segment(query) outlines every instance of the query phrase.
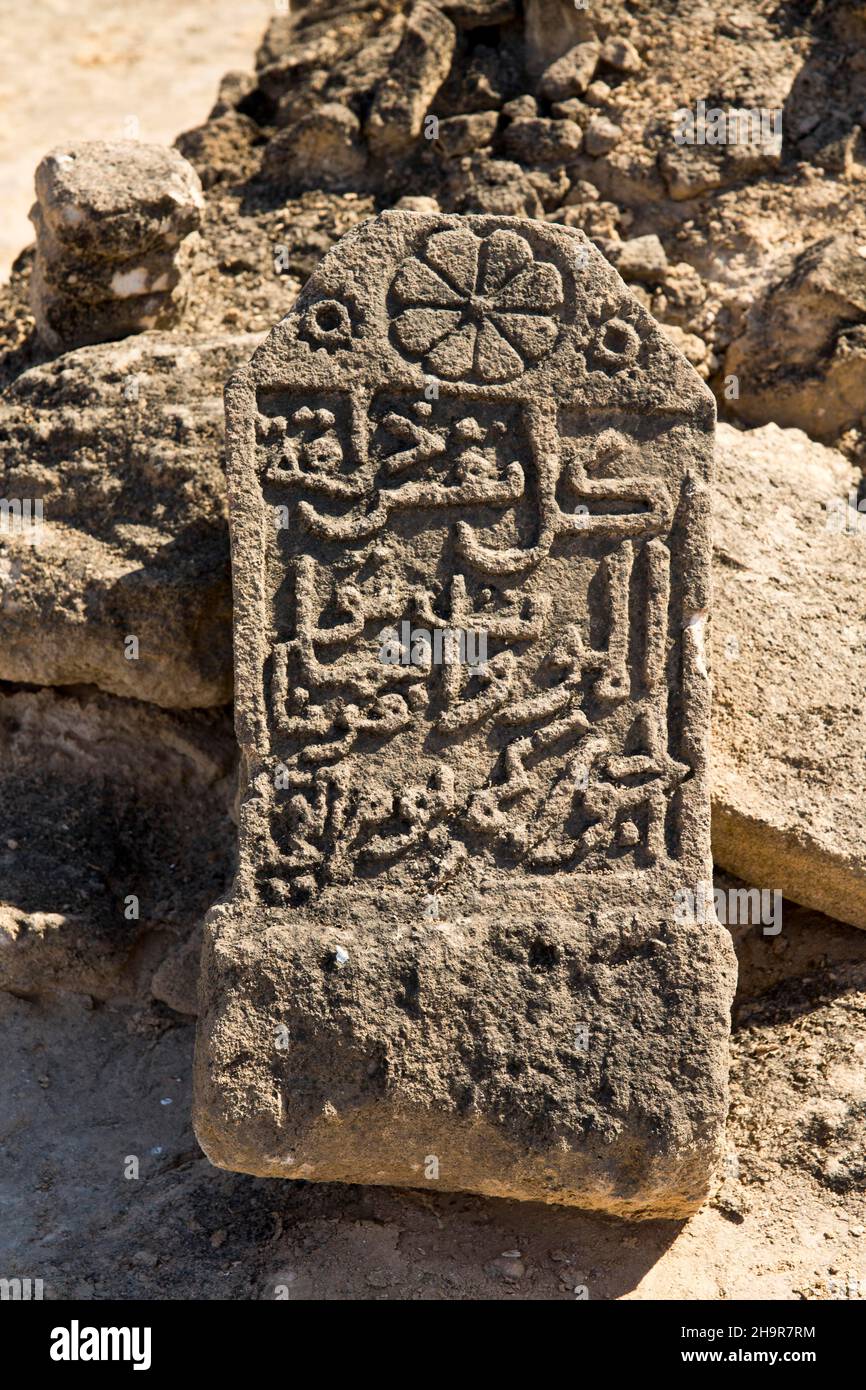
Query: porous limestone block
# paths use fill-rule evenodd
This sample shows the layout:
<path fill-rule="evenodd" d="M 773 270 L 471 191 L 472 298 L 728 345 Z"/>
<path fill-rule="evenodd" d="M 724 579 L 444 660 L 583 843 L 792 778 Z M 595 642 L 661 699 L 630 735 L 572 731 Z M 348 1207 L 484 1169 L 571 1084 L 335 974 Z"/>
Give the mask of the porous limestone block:
<path fill-rule="evenodd" d="M 39 333 L 49 348 L 59 352 L 87 344 L 114 340 L 153 328 L 168 328 L 179 322 L 186 299 L 189 264 L 196 245 L 204 202 L 198 174 L 176 149 L 132 141 L 82 142 L 54 149 L 40 161 L 35 178 L 37 200 L 30 214 L 38 237 L 30 294 Z"/>
<path fill-rule="evenodd" d="M 702 639 L 709 601 L 709 506 L 715 414 L 711 395 L 589 241 L 578 231 L 517 218 L 389 212 L 350 231 L 317 268 L 293 309 L 227 386 L 228 470 L 235 603 L 236 725 L 243 758 L 238 870 L 233 891 L 206 923 L 196 1067 L 196 1131 L 213 1163 L 265 1176 L 444 1188 L 571 1204 L 629 1216 L 683 1217 L 706 1196 L 723 1141 L 733 950 L 719 924 L 684 920 L 681 889 L 711 879 L 707 753 L 710 693 Z"/>

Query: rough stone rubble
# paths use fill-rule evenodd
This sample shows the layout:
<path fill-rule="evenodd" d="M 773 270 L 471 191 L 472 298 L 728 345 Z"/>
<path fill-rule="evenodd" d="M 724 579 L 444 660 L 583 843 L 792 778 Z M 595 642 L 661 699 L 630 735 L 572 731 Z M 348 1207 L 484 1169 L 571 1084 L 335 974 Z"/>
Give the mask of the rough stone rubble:
<path fill-rule="evenodd" d="M 262 333 L 284 314 L 321 257 L 345 232 L 383 207 L 525 216 L 584 230 L 716 394 L 722 418 L 755 433 L 725 432 L 720 454 L 714 670 L 717 688 L 715 822 L 724 867 L 861 926 L 864 871 L 855 787 L 845 772 L 862 764 L 863 621 L 855 591 L 864 530 L 858 528 L 866 337 L 866 216 L 863 211 L 864 20 L 858 8 L 837 2 L 786 10 L 756 2 L 723 17 L 702 3 L 593 5 L 591 14 L 554 0 L 424 3 L 304 6 L 270 23 L 252 72 L 227 75 L 209 120 L 177 141 L 180 152 L 105 151 L 119 173 L 103 190 L 70 182 L 69 165 L 43 164 L 37 188 L 37 253 L 25 252 L 0 300 L 0 381 L 7 385 L 0 434 L 5 494 L 45 499 L 45 549 L 0 535 L 0 613 L 13 636 L 0 679 L 55 687 L 62 702 L 76 683 L 171 707 L 214 705 L 230 697 L 225 521 L 220 469 L 213 467 L 220 379 L 250 354 L 246 333 Z M 785 137 L 755 146 L 677 145 L 671 136 L 675 105 L 782 111 Z M 769 735 L 783 713 L 763 678 L 767 669 L 799 694 L 808 661 L 792 662 L 787 635 L 807 621 L 818 690 L 809 707 L 816 746 L 805 751 Z M 65 964 L 53 945 L 65 934 L 37 929 L 28 940 L 27 989 L 63 989 Z M 134 378 L 166 368 L 192 384 L 183 405 L 157 384 L 158 418 L 136 408 Z M 15 890 L 10 932 L 23 940 L 20 914 L 51 914 L 56 896 Z M 103 993 L 149 992 L 154 972 L 105 973 Z M 149 634 L 141 664 L 126 662 L 121 643 L 130 630 Z M 850 524 L 833 534 L 820 510 L 845 498 Z M 789 548 L 774 556 L 756 520 L 759 507 Z M 727 637 L 735 637 L 742 665 L 722 656 Z M 785 460 L 804 482 L 796 504 Z M 80 217 L 57 221 L 59 208 L 80 205 Z M 99 343 L 151 327 L 122 346 Z M 59 349 L 94 339 L 98 345 L 58 356 Z M 77 508 L 68 479 L 91 500 Z M 743 723 L 744 673 L 752 689 Z M 174 186 L 169 219 L 161 198 Z"/>

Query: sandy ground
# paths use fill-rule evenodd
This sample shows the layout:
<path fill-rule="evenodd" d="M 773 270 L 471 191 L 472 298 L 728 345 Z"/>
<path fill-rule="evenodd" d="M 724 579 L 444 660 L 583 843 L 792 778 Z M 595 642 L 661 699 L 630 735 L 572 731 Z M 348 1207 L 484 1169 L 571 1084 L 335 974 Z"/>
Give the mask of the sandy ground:
<path fill-rule="evenodd" d="M 259 1180 L 214 1169 L 200 1153 L 189 1123 L 193 1025 L 163 1008 L 96 1005 L 87 997 L 24 999 L 0 994 L 0 1151 L 0 1274 L 43 1279 L 46 1298 L 325 1300 L 694 1300 L 859 1300 L 866 1297 L 866 1203 L 863 1196 L 866 1108 L 866 935 L 791 906 L 782 937 L 768 941 L 757 928 L 738 928 L 741 978 L 732 1044 L 732 1098 L 726 1180 L 720 1192 L 689 1222 L 626 1223 L 553 1206 L 490 1200 L 450 1193 Z"/>
<path fill-rule="evenodd" d="M 137 138 L 147 142 L 170 143 L 182 131 L 204 120 L 213 104 L 219 80 L 230 69 L 250 69 L 258 42 L 277 0 L 145 0 L 141 3 L 105 3 L 101 0 L 41 0 L 35 7 L 15 0 L 0 0 L 0 280 L 6 280 L 13 258 L 33 237 L 27 214 L 33 200 L 33 174 L 40 157 L 53 146 L 67 140 Z"/>

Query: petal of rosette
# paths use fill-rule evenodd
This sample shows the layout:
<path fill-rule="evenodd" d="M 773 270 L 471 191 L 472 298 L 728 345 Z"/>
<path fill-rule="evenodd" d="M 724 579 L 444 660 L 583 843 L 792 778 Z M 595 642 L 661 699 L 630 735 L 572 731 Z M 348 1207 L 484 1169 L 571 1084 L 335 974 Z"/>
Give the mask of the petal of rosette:
<path fill-rule="evenodd" d="M 562 283 L 559 271 L 550 263 L 538 262 L 522 271 L 494 295 L 489 297 L 498 310 L 518 309 L 538 313 L 544 313 L 560 307 L 563 299 Z"/>
<path fill-rule="evenodd" d="M 456 380 L 467 377 L 471 374 L 475 352 L 476 328 L 474 324 L 468 324 L 443 338 L 425 359 L 425 367 L 434 374 L 447 380 Z"/>
<path fill-rule="evenodd" d="M 426 262 L 465 298 L 475 291 L 477 279 L 478 260 L 480 241 L 468 230 L 457 229 L 436 233 L 429 238 L 423 252 Z"/>
<path fill-rule="evenodd" d="M 480 291 L 487 296 L 493 296 L 522 271 L 532 264 L 532 251 L 525 238 L 512 231 L 500 229 L 484 239 L 481 249 L 480 266 Z"/>
<path fill-rule="evenodd" d="M 448 308 L 458 308 L 462 302 L 462 296 L 442 279 L 433 269 L 417 258 L 413 257 L 402 265 L 393 282 L 392 291 L 403 304 Z"/>
<path fill-rule="evenodd" d="M 422 355 L 426 353 L 446 335 L 451 332 L 458 326 L 460 319 L 459 312 L 433 308 L 415 307 L 405 311 L 393 321 L 393 331 L 398 343 L 403 350 L 413 355 Z"/>
<path fill-rule="evenodd" d="M 490 320 L 485 319 L 479 330 L 475 358 L 475 371 L 480 380 L 487 382 L 510 381 L 524 370 L 524 361 L 505 339 Z"/>
<path fill-rule="evenodd" d="M 541 359 L 554 345 L 559 327 L 556 321 L 542 316 L 516 313 L 511 314 L 498 312 L 491 314 L 491 320 L 505 337 L 518 351 L 525 360 L 535 362 Z"/>

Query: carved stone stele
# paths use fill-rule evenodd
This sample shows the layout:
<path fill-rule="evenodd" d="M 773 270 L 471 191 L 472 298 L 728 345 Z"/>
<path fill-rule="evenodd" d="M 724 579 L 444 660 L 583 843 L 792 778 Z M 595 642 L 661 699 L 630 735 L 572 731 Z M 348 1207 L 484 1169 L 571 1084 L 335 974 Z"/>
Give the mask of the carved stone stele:
<path fill-rule="evenodd" d="M 707 758 L 709 683 L 703 644 L 709 601 L 709 497 L 715 406 L 707 389 L 581 232 L 520 219 L 389 212 L 349 233 L 320 264 L 292 311 L 227 387 L 238 737 L 243 751 L 238 870 L 231 898 L 212 909 L 206 929 L 196 1070 L 198 1138 L 214 1163 L 260 1175 L 467 1190 L 645 1216 L 682 1216 L 705 1197 L 723 1140 L 733 953 L 715 920 L 689 920 L 683 892 L 711 879 Z"/>

